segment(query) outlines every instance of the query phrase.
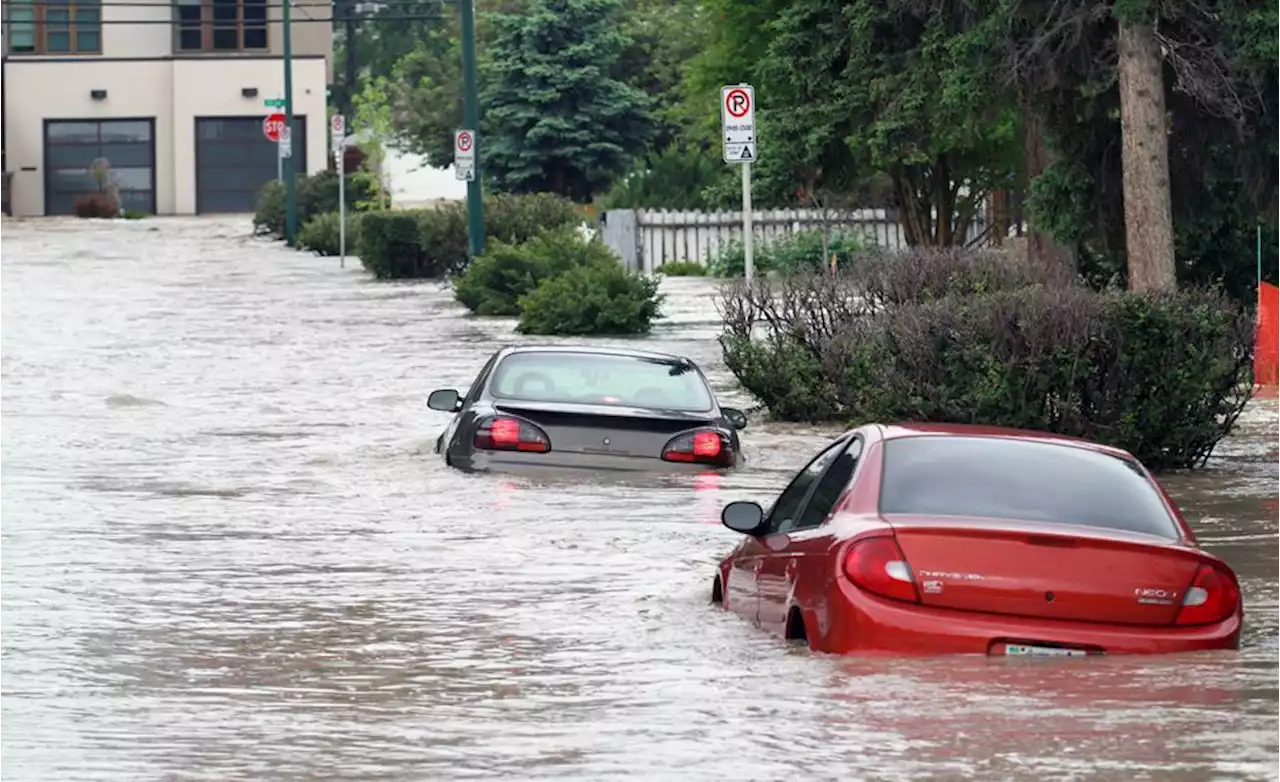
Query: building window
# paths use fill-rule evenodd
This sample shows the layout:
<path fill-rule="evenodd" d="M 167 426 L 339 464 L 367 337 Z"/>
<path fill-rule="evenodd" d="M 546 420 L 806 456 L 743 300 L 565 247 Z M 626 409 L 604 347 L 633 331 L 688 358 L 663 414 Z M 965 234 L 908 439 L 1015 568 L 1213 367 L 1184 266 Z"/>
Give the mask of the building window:
<path fill-rule="evenodd" d="M 178 51 L 194 52 L 225 51 L 229 52 L 263 50 L 268 48 L 266 0 L 174 0 L 178 24 L 176 47 Z"/>
<path fill-rule="evenodd" d="M 9 8 L 9 51 L 13 54 L 101 54 L 101 0 L 44 0 Z"/>

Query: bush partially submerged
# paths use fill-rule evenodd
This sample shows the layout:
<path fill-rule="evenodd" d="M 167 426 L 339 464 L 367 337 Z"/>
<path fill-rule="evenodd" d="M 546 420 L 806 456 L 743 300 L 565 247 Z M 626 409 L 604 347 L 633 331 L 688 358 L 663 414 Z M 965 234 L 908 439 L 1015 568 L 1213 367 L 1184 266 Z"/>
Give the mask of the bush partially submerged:
<path fill-rule="evenodd" d="M 338 211 L 338 176 L 336 172 L 325 170 L 310 176 L 297 176 L 298 220 L 299 227 L 319 215 Z M 273 180 L 264 184 L 258 194 L 253 222 L 256 233 L 283 237 L 285 230 L 285 188 L 280 181 Z M 349 214 L 364 210 L 371 204 L 377 189 L 376 179 L 369 172 L 358 171 L 346 174 L 343 197 Z"/>
<path fill-rule="evenodd" d="M 486 244 L 497 241 L 508 244 L 527 242 L 543 230 L 580 225 L 583 219 L 582 209 L 571 201 L 549 193 L 525 195 L 496 195 L 485 198 L 484 209 Z M 431 272 L 425 276 L 450 276 L 464 273 L 469 260 L 469 243 L 467 229 L 467 209 L 465 201 L 451 201 L 418 212 L 420 222 L 421 244 L 425 259 L 424 270 Z"/>
<path fill-rule="evenodd" d="M 339 213 L 329 212 L 314 216 L 299 228 L 297 242 L 298 248 L 309 250 L 324 256 L 338 256 L 340 251 Z M 355 212 L 346 214 L 346 250 L 348 254 L 354 254 L 358 243 L 361 213 Z"/>
<path fill-rule="evenodd" d="M 662 264 L 656 271 L 661 274 L 668 276 L 706 276 L 708 273 L 708 267 L 695 261 L 673 261 Z"/>
<path fill-rule="evenodd" d="M 577 228 L 566 227 L 542 232 L 524 244 L 510 244 L 499 241 L 491 242 L 485 255 L 477 259 L 455 283 L 456 299 L 478 316 L 515 316 L 520 314 L 519 298 L 535 289 L 542 281 L 576 266 L 607 265 L 618 266 L 621 260 L 598 238 L 584 236 Z"/>
<path fill-rule="evenodd" d="M 362 215 L 359 241 L 357 252 L 363 266 L 370 271 L 379 279 L 399 279 L 431 276 L 423 272 L 428 265 L 421 248 L 417 217 L 414 213 L 405 211 L 373 211 Z"/>
<path fill-rule="evenodd" d="M 74 203 L 74 210 L 77 217 L 84 218 L 113 218 L 118 216 L 120 212 L 120 203 L 115 197 L 108 193 L 92 193 L 77 199 Z"/>
<path fill-rule="evenodd" d="M 518 328 L 521 333 L 543 335 L 626 335 L 647 333 L 658 314 L 662 296 L 657 293 L 659 280 L 634 273 L 614 263 L 576 266 L 544 281 L 535 289 L 520 299 L 521 316 Z"/>
<path fill-rule="evenodd" d="M 790 420 L 863 422 L 903 420 L 989 424 L 1043 430 L 1090 439 L 1125 448 L 1155 469 L 1199 466 L 1232 427 L 1250 392 L 1253 323 L 1250 315 L 1222 295 L 1197 290 L 1164 296 L 1045 287 L 1011 258 L 1007 267 L 992 266 L 1001 256 L 915 252 L 891 260 L 875 259 L 838 275 L 795 275 L 769 283 L 727 285 L 720 301 L 727 325 L 721 342 L 728 367 L 776 416 Z"/>

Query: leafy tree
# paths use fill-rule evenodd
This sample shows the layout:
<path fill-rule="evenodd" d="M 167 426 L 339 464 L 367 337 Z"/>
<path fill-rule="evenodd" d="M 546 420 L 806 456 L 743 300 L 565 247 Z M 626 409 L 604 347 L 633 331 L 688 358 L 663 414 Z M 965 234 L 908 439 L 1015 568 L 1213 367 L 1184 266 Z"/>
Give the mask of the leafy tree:
<path fill-rule="evenodd" d="M 520 193 L 551 191 L 581 202 L 604 189 L 646 149 L 654 131 L 648 96 L 614 76 L 618 60 L 628 42 L 621 30 L 621 0 L 530 0 L 523 12 L 493 15 L 494 35 L 486 67 L 481 102 L 484 109 L 480 147 L 484 172 L 499 189 Z"/>
<path fill-rule="evenodd" d="M 1017 116 L 1006 100 L 1007 92 L 994 75 L 999 58 L 1000 17 L 962 0 L 794 0 L 771 25 L 773 35 L 761 68 L 780 105 L 771 122 L 800 148 L 802 180 L 810 191 L 850 190 L 850 182 L 882 171 L 891 181 L 906 240 L 913 245 L 948 245 L 962 243 L 982 201 L 993 188 L 1007 184 L 1016 163 Z"/>
<path fill-rule="evenodd" d="M 623 34 L 629 41 L 618 58 L 614 73 L 616 77 L 650 96 L 654 100 L 653 114 L 658 125 L 652 145 L 656 149 L 666 149 L 684 138 L 686 129 L 694 125 L 702 106 L 692 106 L 685 101 L 685 79 L 689 63 L 699 54 L 708 34 L 708 15 L 698 0 L 626 0 L 623 16 Z M 714 99 L 705 108 L 714 108 Z"/>
<path fill-rule="evenodd" d="M 355 119 L 360 148 L 366 154 L 369 167 L 376 173 L 378 182 L 378 203 L 383 208 L 389 208 L 390 200 L 388 175 L 384 168 L 387 146 L 392 143 L 395 135 L 389 85 L 385 78 L 378 77 L 366 83 L 363 90 L 354 97 Z"/>

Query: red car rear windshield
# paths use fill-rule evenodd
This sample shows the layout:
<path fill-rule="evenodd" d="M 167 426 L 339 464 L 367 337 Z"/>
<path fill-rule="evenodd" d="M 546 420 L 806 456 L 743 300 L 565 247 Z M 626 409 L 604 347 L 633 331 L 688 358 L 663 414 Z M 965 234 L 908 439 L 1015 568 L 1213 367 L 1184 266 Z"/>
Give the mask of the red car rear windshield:
<path fill-rule="evenodd" d="M 534 401 L 600 404 L 695 412 L 710 410 L 713 404 L 712 397 L 701 376 L 690 362 L 613 354 L 540 351 L 512 354 L 503 359 L 495 369 L 489 391 L 498 397 Z"/>
<path fill-rule="evenodd" d="M 993 437 L 921 436 L 898 438 L 885 442 L 880 502 L 880 513 L 940 516 L 963 516 L 1061 523 L 1143 533 L 1176 538 L 1180 532 L 1155 487 L 1132 462 L 1079 447 Z"/>

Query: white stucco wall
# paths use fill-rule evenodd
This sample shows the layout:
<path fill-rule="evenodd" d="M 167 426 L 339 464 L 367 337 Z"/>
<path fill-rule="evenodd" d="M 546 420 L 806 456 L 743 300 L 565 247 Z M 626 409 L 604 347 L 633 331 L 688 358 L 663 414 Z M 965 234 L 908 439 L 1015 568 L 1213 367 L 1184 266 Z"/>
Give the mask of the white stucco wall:
<path fill-rule="evenodd" d="M 193 214 L 195 210 L 195 119 L 199 117 L 265 116 L 264 99 L 283 92 L 283 68 L 281 60 L 218 58 L 136 60 L 132 59 L 34 60 L 12 59 L 6 65 L 5 103 L 8 170 L 13 171 L 12 208 L 15 216 L 40 216 L 44 209 L 43 129 L 45 119 L 155 118 L 156 150 L 156 206 L 158 214 Z M 293 75 L 295 114 L 306 117 L 308 173 L 327 166 L 326 65 L 325 59 L 294 59 Z M 93 89 L 107 90 L 107 99 L 95 102 L 89 94 Z M 259 95 L 247 99 L 240 94 L 243 87 L 256 87 Z M 169 46 L 167 29 L 163 45 Z"/>

